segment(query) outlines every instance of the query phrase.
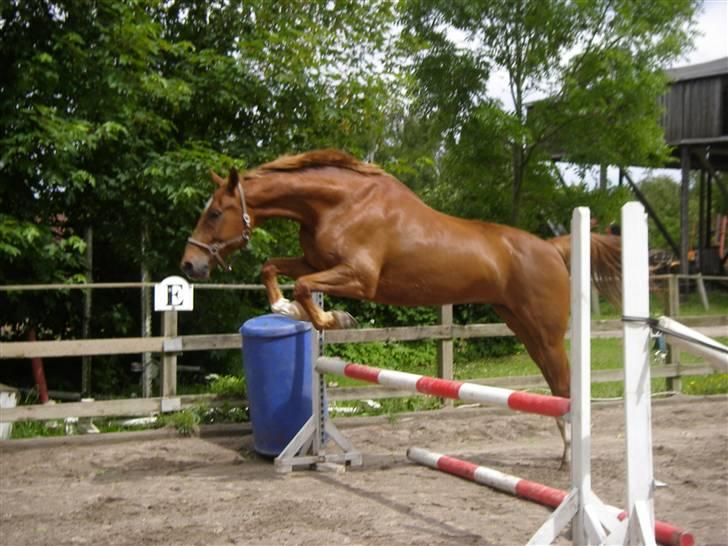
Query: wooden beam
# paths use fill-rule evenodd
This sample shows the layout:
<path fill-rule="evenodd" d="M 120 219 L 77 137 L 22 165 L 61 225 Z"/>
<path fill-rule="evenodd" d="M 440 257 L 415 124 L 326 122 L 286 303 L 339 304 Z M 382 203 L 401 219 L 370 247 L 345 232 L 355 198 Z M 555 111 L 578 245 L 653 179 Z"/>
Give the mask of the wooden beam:
<path fill-rule="evenodd" d="M 380 385 L 373 386 L 369 385 L 360 387 L 330 387 L 327 392 L 330 401 L 347 401 L 370 400 L 416 396 L 423 396 L 411 390 L 384 387 Z M 512 376 L 477 379 L 467 379 L 469 383 L 514 389 L 525 389 L 542 388 L 547 390 L 548 386 L 541 375 L 530 375 L 528 376 Z M 692 365 L 688 366 L 657 366 L 652 368 L 652 378 L 670 378 L 679 376 L 692 375 L 698 376 L 715 374 L 715 370 L 711 366 L 705 365 Z M 592 383 L 619 382 L 625 377 L 623 367 L 614 369 L 596 370 L 592 372 Z"/>
<path fill-rule="evenodd" d="M 725 183 L 722 178 L 716 171 L 712 165 L 705 156 L 706 153 L 696 154 L 701 164 L 710 174 L 715 180 L 722 195 L 724 200 L 728 202 L 728 190 Z"/>
<path fill-rule="evenodd" d="M 25 342 L 12 342 L 0 343 L 0 359 L 20 358 L 76 356 L 97 355 L 133 354 L 141 352 L 161 352 L 164 338 L 159 336 L 150 338 L 123 338 L 79 340 L 60 340 Z"/>
<path fill-rule="evenodd" d="M 0 342 L 0 359 L 13 359 L 39 357 L 68 357 L 88 355 L 136 354 L 140 352 L 164 353 L 164 337 L 139 338 L 82 339 L 27 342 Z M 347 330 L 332 330 L 327 332 L 325 343 L 332 344 L 352 342 L 438 340 L 514 336 L 513 332 L 503 323 L 456 325 L 435 325 L 429 326 Z M 173 340 L 182 348 L 174 352 L 241 349 L 242 337 L 236 333 L 179 336 Z M 708 331 L 717 331 L 728 326 L 728 315 L 710 315 L 712 316 L 680 317 L 680 322 L 699 331 L 704 328 Z M 592 334 L 596 337 L 621 337 L 621 320 L 597 320 L 592 322 Z"/>
<path fill-rule="evenodd" d="M 690 150 L 686 145 L 680 148 L 681 156 L 680 217 L 680 251 L 679 255 L 680 263 L 680 272 L 688 275 L 689 271 L 688 253 L 690 244 L 689 237 L 689 196 L 690 174 L 691 167 L 690 158 Z"/>
<path fill-rule="evenodd" d="M 64 419 L 68 417 L 88 418 L 95 417 L 115 417 L 147 415 L 161 411 L 164 398 L 154 397 L 111 400 L 102 400 L 90 402 L 74 402 L 58 404 L 46 404 L 24 405 L 13 408 L 0 408 L 0 422 L 9 422 L 25 420 L 41 420 Z M 246 400 L 238 399 L 222 398 L 216 395 L 188 395 L 179 397 L 182 409 L 197 407 L 202 402 L 211 407 L 216 407 L 224 405 L 233 406 L 242 406 L 246 404 Z"/>
<path fill-rule="evenodd" d="M 664 225 L 660 220 L 657 214 L 651 206 L 646 197 L 637 186 L 632 179 L 628 172 L 624 169 L 623 173 L 632 191 L 645 208 L 646 211 L 655 224 L 655 225 L 667 242 L 676 256 L 680 256 L 680 248 L 668 232 Z"/>
<path fill-rule="evenodd" d="M 164 352 L 162 359 L 160 386 L 162 397 L 171 397 L 176 395 L 177 381 L 177 352 L 172 352 L 178 346 L 180 351 L 182 347 L 181 340 L 177 339 L 178 319 L 178 313 L 176 310 L 164 311 L 162 315 L 162 328 L 165 339 L 163 346 Z"/>
<path fill-rule="evenodd" d="M 19 406 L 15 408 L 0 408 L 0 422 L 12 422 L 24 420 L 44 420 L 63 419 L 67 417 L 113 417 L 146 415 L 159 412 L 162 406 L 162 398 L 135 398 L 127 399 L 56 404 Z M 410 390 L 393 389 L 380 386 L 367 386 L 363 387 L 332 387 L 328 389 L 328 400 L 333 401 L 348 401 L 418 396 Z M 469 379 L 469 383 L 474 383 L 506 388 L 548 388 L 541 375 L 514 376 L 479 379 Z M 179 397 L 182 409 L 196 407 L 203 401 L 211 407 L 243 407 L 247 402 L 241 399 L 231 399 L 208 394 L 206 395 L 184 395 Z M 688 375 L 700 376 L 714 374 L 713 368 L 707 365 L 673 366 L 653 366 L 652 371 L 652 378 L 669 378 Z M 593 371 L 591 383 L 616 382 L 623 380 L 623 368 Z"/>
<path fill-rule="evenodd" d="M 452 338 L 452 326 L 433 325 L 433 326 L 400 327 L 380 328 L 369 328 L 350 330 L 332 330 L 326 331 L 325 344 L 351 343 L 357 343 L 379 341 L 409 341 L 425 339 L 431 339 L 436 340 Z"/>
<path fill-rule="evenodd" d="M 437 345 L 437 377 L 446 380 L 454 380 L 454 354 L 453 339 L 449 338 L 440 340 Z M 438 318 L 440 325 L 453 327 L 453 304 L 438 306 Z M 440 401 L 446 406 L 450 406 L 454 405 L 453 400 L 444 398 Z"/>

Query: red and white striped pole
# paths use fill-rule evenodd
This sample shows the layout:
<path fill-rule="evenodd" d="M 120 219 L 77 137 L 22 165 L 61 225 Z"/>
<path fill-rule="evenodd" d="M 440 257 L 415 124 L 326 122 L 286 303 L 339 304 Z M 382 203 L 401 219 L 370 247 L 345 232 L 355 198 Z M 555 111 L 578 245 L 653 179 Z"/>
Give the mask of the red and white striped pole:
<path fill-rule="evenodd" d="M 503 473 L 497 470 L 445 455 L 433 452 L 417 447 L 410 447 L 407 451 L 407 458 L 416 463 L 438 470 L 449 473 L 524 499 L 536 502 L 549 507 L 557 508 L 567 495 L 565 491 Z M 655 521 L 655 537 L 658 542 L 667 546 L 694 546 L 694 535 L 682 529 L 661 521 Z M 609 507 L 620 521 L 627 517 L 627 513 L 615 507 Z"/>
<path fill-rule="evenodd" d="M 572 401 L 565 398 L 529 393 L 502 388 L 436 378 L 409 373 L 378 368 L 346 362 L 338 358 L 326 357 L 318 357 L 315 369 L 320 373 L 330 373 L 379 384 L 390 387 L 406 389 L 424 394 L 470 402 L 502 406 L 512 410 L 539 414 L 554 417 L 568 417 Z"/>

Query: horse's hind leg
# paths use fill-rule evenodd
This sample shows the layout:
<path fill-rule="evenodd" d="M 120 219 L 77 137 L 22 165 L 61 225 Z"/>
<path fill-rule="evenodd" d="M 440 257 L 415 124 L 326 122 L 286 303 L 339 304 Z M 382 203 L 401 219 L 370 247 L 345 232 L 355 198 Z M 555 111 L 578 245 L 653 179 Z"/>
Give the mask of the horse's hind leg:
<path fill-rule="evenodd" d="M 567 328 L 565 320 L 558 320 L 558 317 L 549 324 L 546 320 L 535 321 L 521 313 L 517 315 L 504 306 L 493 306 L 497 313 L 523 344 L 529 354 L 541 371 L 553 395 L 568 398 L 570 394 L 570 375 L 568 357 L 563 343 Z"/>
<path fill-rule="evenodd" d="M 496 311 L 525 346 L 529 354 L 541 371 L 553 395 L 570 398 L 570 373 L 568 357 L 564 344 L 564 339 L 566 331 L 565 320 L 555 312 L 552 316 L 552 322 L 542 321 L 536 323 L 528 316 L 518 316 L 503 306 L 494 306 Z M 570 430 L 562 418 L 557 418 L 556 423 L 563 441 L 564 447 L 560 467 L 564 468 L 568 465 L 570 457 Z"/>

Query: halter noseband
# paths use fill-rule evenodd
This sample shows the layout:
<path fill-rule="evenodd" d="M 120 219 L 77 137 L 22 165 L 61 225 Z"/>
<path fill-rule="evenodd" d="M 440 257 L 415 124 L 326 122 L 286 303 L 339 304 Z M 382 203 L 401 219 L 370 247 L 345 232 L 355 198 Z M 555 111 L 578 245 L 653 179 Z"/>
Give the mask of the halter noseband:
<path fill-rule="evenodd" d="M 222 256 L 220 255 L 220 251 L 230 246 L 249 242 L 251 235 L 251 224 L 250 217 L 247 211 L 246 202 L 242 184 L 238 182 L 238 187 L 242 209 L 243 231 L 242 235 L 222 242 L 214 242 L 210 245 L 196 240 L 191 237 L 187 240 L 188 243 L 208 251 L 211 256 L 217 263 L 220 266 L 227 271 L 231 271 L 232 267 L 226 263 Z"/>

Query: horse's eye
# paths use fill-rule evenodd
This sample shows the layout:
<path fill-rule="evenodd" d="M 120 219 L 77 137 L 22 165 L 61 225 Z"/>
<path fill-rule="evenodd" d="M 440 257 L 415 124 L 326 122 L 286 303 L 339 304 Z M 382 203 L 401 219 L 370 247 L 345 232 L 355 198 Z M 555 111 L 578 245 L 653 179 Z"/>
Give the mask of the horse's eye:
<path fill-rule="evenodd" d="M 218 209 L 211 209 L 208 214 L 211 219 L 215 219 L 219 218 L 222 214 L 222 211 Z"/>

